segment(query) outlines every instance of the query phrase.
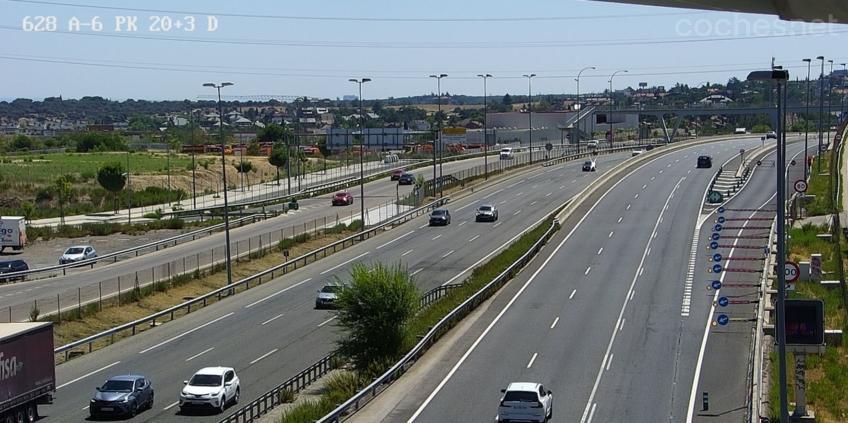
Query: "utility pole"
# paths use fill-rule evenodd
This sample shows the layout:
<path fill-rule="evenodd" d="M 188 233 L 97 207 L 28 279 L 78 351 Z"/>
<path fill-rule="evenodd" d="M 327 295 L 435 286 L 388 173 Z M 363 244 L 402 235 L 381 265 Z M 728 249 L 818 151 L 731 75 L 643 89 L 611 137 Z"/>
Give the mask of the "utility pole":
<path fill-rule="evenodd" d="M 363 84 L 371 81 L 371 78 L 352 79 L 354 78 L 348 80 L 358 84 L 359 92 L 360 136 L 360 147 L 359 151 L 360 167 L 360 194 L 362 233 L 363 233 L 366 226 L 365 216 L 364 189 L 364 176 L 363 157 L 365 153 L 364 148 L 364 118 L 363 109 L 362 86 Z"/>
<path fill-rule="evenodd" d="M 189 116 L 189 126 L 191 133 L 192 157 L 192 189 L 193 209 L 197 210 L 196 197 L 196 158 L 195 131 L 193 119 L 193 114 L 190 101 L 188 104 L 189 106 L 188 110 Z"/>
<path fill-rule="evenodd" d="M 488 180 L 488 160 L 487 147 L 488 143 L 487 136 L 488 131 L 487 120 L 487 79 L 493 76 L 490 74 L 478 74 L 477 76 L 483 78 L 484 92 L 484 122 L 483 133 L 484 155 L 484 180 Z"/>
<path fill-rule="evenodd" d="M 821 61 L 821 72 L 819 80 L 820 89 L 819 102 L 818 136 L 819 140 L 818 145 L 817 157 L 818 157 L 817 163 L 818 173 L 821 174 L 821 159 L 823 143 L 823 127 L 824 101 L 824 56 L 818 56 L 817 59 Z"/>
<path fill-rule="evenodd" d="M 442 74 L 436 75 L 434 74 L 429 77 L 437 79 L 437 96 L 438 112 L 437 110 L 438 128 L 437 139 L 434 138 L 433 155 L 434 165 L 434 175 L 433 179 L 434 183 L 434 197 L 435 195 L 435 189 L 437 182 L 439 187 L 439 197 L 443 196 L 443 186 L 441 179 L 437 179 L 436 172 L 436 152 L 437 144 L 438 142 L 439 156 L 439 176 L 442 177 L 442 145 L 441 141 L 442 129 L 441 106 L 441 94 L 440 83 L 441 79 L 448 76 L 447 74 Z"/>
<path fill-rule="evenodd" d="M 610 87 L 610 103 L 608 120 L 610 135 L 609 144 L 611 148 L 614 141 L 614 132 L 612 115 L 613 111 L 614 94 L 613 87 L 613 79 L 616 74 L 621 73 L 627 73 L 629 70 L 618 70 L 613 73 L 610 77 L 609 81 Z"/>
<path fill-rule="evenodd" d="M 532 132 L 532 93 L 531 82 L 532 78 L 536 76 L 536 74 L 533 73 L 529 74 L 524 74 L 523 77 L 527 78 L 528 82 L 528 121 L 529 137 L 530 159 L 530 164 L 534 163 L 533 162 L 533 155 Z"/>
<path fill-rule="evenodd" d="M 577 104 L 578 124 L 577 129 L 577 136 L 578 154 L 580 148 L 579 146 L 581 138 L 581 130 L 579 126 L 580 118 L 580 114 L 582 111 L 582 106 L 580 102 L 580 77 L 583 72 L 587 70 L 594 70 L 597 68 L 593 66 L 589 66 L 584 68 L 579 71 L 575 80 L 577 83 L 577 92 L 576 96 Z M 585 130 L 585 124 L 584 127 Z"/>
<path fill-rule="evenodd" d="M 804 179 L 807 180 L 808 176 L 808 144 L 809 124 L 809 120 L 810 92 L 810 84 L 811 58 L 806 58 L 802 60 L 808 64 L 808 70 L 806 82 L 806 102 L 805 109 L 806 107 L 804 123 L 805 121 L 805 138 L 804 161 Z"/>

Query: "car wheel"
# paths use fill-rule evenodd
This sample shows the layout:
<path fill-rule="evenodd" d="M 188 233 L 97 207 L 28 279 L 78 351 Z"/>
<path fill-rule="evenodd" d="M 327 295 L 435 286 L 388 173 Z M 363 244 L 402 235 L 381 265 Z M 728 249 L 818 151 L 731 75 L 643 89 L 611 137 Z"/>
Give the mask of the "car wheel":
<path fill-rule="evenodd" d="M 146 408 L 150 411 L 153 407 L 154 401 L 154 394 L 155 393 L 151 392 L 149 401 Z"/>
<path fill-rule="evenodd" d="M 232 402 L 234 403 L 232 404 L 238 404 L 240 396 L 240 388 L 237 388 L 235 395 Z"/>
<path fill-rule="evenodd" d="M 227 400 L 226 396 L 223 396 L 219 404 L 219 409 L 220 413 L 224 413 L 227 405 Z"/>
<path fill-rule="evenodd" d="M 130 413 L 128 413 L 130 417 L 134 417 L 137 415 L 138 409 L 137 403 L 133 403 L 130 407 L 129 412 Z"/>
<path fill-rule="evenodd" d="M 35 422 L 38 418 L 37 409 L 35 405 L 31 404 L 27 406 L 26 411 L 26 421 L 30 423 Z"/>

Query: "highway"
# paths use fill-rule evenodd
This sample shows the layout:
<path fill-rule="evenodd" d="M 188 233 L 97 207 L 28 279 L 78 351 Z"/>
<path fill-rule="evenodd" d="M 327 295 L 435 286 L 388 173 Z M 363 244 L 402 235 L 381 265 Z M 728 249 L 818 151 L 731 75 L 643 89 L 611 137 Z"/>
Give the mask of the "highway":
<path fill-rule="evenodd" d="M 689 316 L 682 317 L 694 230 L 705 191 L 718 165 L 734 156 L 740 147 L 750 149 L 759 146 L 759 140 L 739 140 L 687 148 L 653 160 L 620 180 L 576 226 L 564 228 L 548 245 L 545 251 L 491 304 L 434 369 L 434 373 L 416 381 L 417 390 L 399 394 L 403 400 L 388 412 L 387 421 L 491 421 L 495 416 L 501 388 L 513 381 L 539 381 L 554 392 L 554 421 L 606 422 L 611 421 L 679 422 L 686 414 L 692 378 L 710 301 L 705 295 L 691 294 Z M 713 169 L 695 169 L 695 158 L 702 153 L 714 156 Z M 700 280 L 706 266 L 698 263 L 692 270 Z"/>
<path fill-rule="evenodd" d="M 87 404 L 94 387 L 111 375 L 131 372 L 144 374 L 153 381 L 157 399 L 154 408 L 139 415 L 132 421 L 214 421 L 218 416 L 177 416 L 176 402 L 184 380 L 201 367 L 220 364 L 235 367 L 242 382 L 242 402 L 249 401 L 311 364 L 331 350 L 337 333 L 332 312 L 313 310 L 315 292 L 326 281 L 345 276 L 353 262 L 399 263 L 410 270 L 421 292 L 445 283 L 457 282 L 479 263 L 496 253 L 496 246 L 503 246 L 540 220 L 617 163 L 630 158 L 630 151 L 597 158 L 598 173 L 581 172 L 581 160 L 550 167 L 537 166 L 475 190 L 473 194 L 451 202 L 452 224 L 447 227 L 428 227 L 425 216 L 280 278 L 108 347 L 57 366 L 58 390 L 55 405 L 43 407 L 44 421 L 79 421 L 87 415 Z M 495 204 L 499 208 L 500 220 L 494 223 L 475 223 L 475 207 L 483 202 Z M 368 191 L 375 195 L 381 191 L 375 188 Z"/>
<path fill-rule="evenodd" d="M 105 296 L 118 291 L 119 284 L 122 290 L 130 289 L 137 277 L 143 284 L 152 279 L 154 269 L 158 279 L 172 272 L 181 271 L 184 265 L 190 272 L 198 263 L 207 264 L 214 256 L 217 261 L 224 257 L 224 232 L 150 253 L 112 263 L 97 264 L 92 268 L 79 268 L 69 271 L 67 275 L 0 286 L 0 320 L 24 321 L 29 318 L 30 311 L 37 299 L 41 314 L 53 312 L 57 309 L 57 293 L 63 309 L 76 306 L 80 295 L 83 302 L 96 300 L 101 293 Z M 300 210 L 231 230 L 232 255 L 245 250 L 251 245 L 246 240 L 274 232 L 275 239 L 279 239 L 279 231 L 285 227 L 287 237 L 291 228 L 309 223 L 307 230 L 311 230 L 316 219 L 326 219 L 329 225 L 341 218 L 358 217 L 360 209 L 359 190 L 357 186 L 349 189 L 355 200 L 353 205 L 344 207 L 333 207 L 329 204 L 332 193 L 300 201 Z M 386 178 L 365 185 L 365 209 L 394 201 L 397 195 L 404 196 L 410 193 L 412 186 L 400 186 Z M 471 159 L 444 163 L 443 170 L 445 175 L 483 165 L 484 159 L 480 157 Z M 432 175 L 432 167 L 425 167 L 410 171 L 415 174 Z M 490 168 L 506 165 L 491 157 L 489 163 Z"/>

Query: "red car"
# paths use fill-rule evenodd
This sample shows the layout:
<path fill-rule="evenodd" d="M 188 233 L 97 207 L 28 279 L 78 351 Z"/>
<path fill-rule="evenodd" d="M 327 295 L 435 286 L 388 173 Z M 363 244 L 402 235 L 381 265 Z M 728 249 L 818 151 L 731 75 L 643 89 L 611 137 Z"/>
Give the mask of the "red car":
<path fill-rule="evenodd" d="M 401 176 L 405 173 L 405 169 L 401 168 L 393 171 L 390 178 L 391 181 L 395 181 L 399 180 Z"/>
<path fill-rule="evenodd" d="M 332 198 L 332 206 L 338 206 L 349 205 L 353 204 L 354 199 L 352 195 L 348 192 L 337 192 Z"/>

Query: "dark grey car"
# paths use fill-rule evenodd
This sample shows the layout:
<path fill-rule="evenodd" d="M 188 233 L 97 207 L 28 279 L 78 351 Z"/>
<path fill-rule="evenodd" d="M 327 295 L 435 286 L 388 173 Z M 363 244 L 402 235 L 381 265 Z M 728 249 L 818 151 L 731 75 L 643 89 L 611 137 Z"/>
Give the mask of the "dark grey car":
<path fill-rule="evenodd" d="M 437 209 L 432 211 L 429 220 L 429 226 L 444 225 L 450 225 L 451 217 L 449 211 L 445 209 Z"/>
<path fill-rule="evenodd" d="M 92 418 L 112 416 L 134 416 L 141 410 L 152 408 L 154 400 L 154 391 L 151 383 L 146 377 L 138 375 L 124 375 L 112 377 L 100 386 L 90 402 L 89 411 Z"/>

